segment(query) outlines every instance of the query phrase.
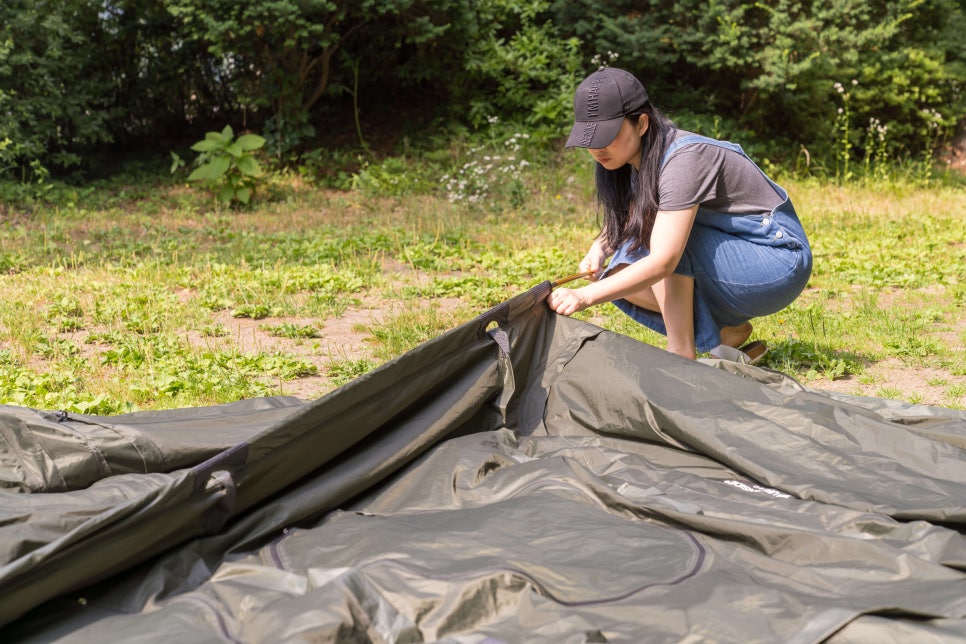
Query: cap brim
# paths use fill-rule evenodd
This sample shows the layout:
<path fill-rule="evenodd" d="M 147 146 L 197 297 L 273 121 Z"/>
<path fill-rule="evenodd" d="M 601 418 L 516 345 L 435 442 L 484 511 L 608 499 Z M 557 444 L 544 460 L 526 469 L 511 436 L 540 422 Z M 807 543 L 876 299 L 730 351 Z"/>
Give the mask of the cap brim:
<path fill-rule="evenodd" d="M 610 120 L 598 121 L 575 122 L 564 148 L 577 147 L 599 149 L 607 147 L 617 136 L 624 119 L 624 115 Z"/>

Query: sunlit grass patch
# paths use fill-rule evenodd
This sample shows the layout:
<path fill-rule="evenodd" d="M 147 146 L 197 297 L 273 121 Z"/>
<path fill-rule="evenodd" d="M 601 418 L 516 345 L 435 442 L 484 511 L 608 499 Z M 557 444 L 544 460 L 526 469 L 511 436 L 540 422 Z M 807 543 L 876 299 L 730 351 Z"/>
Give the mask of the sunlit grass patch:
<path fill-rule="evenodd" d="M 572 274 L 598 230 L 589 160 L 582 154 L 536 161 L 519 176 L 524 189 L 493 190 L 486 204 L 447 200 L 439 189 L 409 193 L 405 168 L 398 163 L 370 164 L 365 190 L 320 190 L 301 184 L 279 201 L 262 203 L 245 213 L 210 210 L 208 204 L 176 190 L 157 191 L 157 198 L 99 197 L 95 186 L 85 201 L 16 218 L 0 228 L 0 401 L 97 413 L 217 403 L 291 390 L 285 383 L 302 382 L 323 391 L 365 373 L 536 284 Z M 910 369 L 928 367 L 936 399 L 963 407 L 962 380 L 966 371 L 966 211 L 960 187 L 904 184 L 891 178 L 883 183 L 826 183 L 810 180 L 785 180 L 815 250 L 815 267 L 808 289 L 786 310 L 754 321 L 754 339 L 764 339 L 771 347 L 762 364 L 819 387 L 842 381 L 851 393 L 921 395 L 896 386 L 876 367 L 884 362 Z M 666 341 L 605 303 L 575 317 L 663 348 Z M 336 321 L 352 312 L 359 322 L 350 334 Z M 375 307 L 379 316 L 357 315 Z"/>
<path fill-rule="evenodd" d="M 367 358 L 355 359 L 341 360 L 330 362 L 326 369 L 329 378 L 335 386 L 340 386 L 360 376 L 373 370 L 377 365 L 375 361 Z"/>
<path fill-rule="evenodd" d="M 376 359 L 382 362 L 390 360 L 441 334 L 465 320 L 459 320 L 451 313 L 440 312 L 435 306 L 419 310 L 407 311 L 391 316 L 381 324 L 377 324 L 369 329 L 373 343 L 373 352 Z"/>

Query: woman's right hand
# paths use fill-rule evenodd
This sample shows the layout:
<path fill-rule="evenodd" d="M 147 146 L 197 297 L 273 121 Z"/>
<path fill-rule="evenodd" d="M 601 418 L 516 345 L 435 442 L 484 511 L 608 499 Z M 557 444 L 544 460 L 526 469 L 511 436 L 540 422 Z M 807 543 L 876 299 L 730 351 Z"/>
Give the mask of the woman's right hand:
<path fill-rule="evenodd" d="M 605 260 L 608 255 L 598 238 L 592 245 L 585 256 L 579 264 L 579 272 L 584 272 L 593 271 L 593 275 L 589 276 L 589 281 L 595 281 L 599 280 L 604 267 L 603 266 Z"/>

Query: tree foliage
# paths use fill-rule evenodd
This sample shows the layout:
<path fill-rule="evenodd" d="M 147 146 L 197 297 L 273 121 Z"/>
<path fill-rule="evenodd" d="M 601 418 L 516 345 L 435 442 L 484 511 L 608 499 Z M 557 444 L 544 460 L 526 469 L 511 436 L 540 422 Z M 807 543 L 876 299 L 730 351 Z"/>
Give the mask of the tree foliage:
<path fill-rule="evenodd" d="M 165 0 L 166 7 L 178 21 L 182 37 L 203 45 L 215 61 L 224 82 L 233 87 L 240 102 L 255 110 L 266 110 L 265 126 L 272 132 L 276 150 L 314 135 L 310 117 L 311 112 L 329 87 L 336 55 L 347 38 L 383 14 L 397 14 L 411 5 L 411 0 L 282 0 L 256 1 L 218 0 Z"/>
<path fill-rule="evenodd" d="M 80 163 L 78 150 L 89 144 L 104 142 L 108 137 L 108 124 L 117 114 L 112 105 L 113 83 L 110 72 L 91 56 L 107 40 L 97 15 L 98 3 L 85 0 L 6 0 L 0 7 L 0 169 L 13 169 L 23 176 L 26 169 L 20 165 L 25 161 L 44 161 L 67 167 Z"/>
<path fill-rule="evenodd" d="M 823 151 L 835 144 L 835 115 L 840 106 L 834 83 L 859 82 L 850 107 L 857 122 L 868 123 L 872 117 L 891 125 L 890 141 L 901 153 L 919 153 L 934 143 L 937 129 L 948 131 L 963 117 L 964 41 L 960 35 L 966 26 L 961 5 L 954 0 L 778 0 L 768 3 L 733 0 L 679 0 L 669 3 L 651 0 L 643 11 L 639 2 L 624 0 L 612 11 L 595 13 L 592 0 L 556 0 L 553 10 L 556 24 L 571 25 L 572 33 L 593 50 L 619 52 L 621 64 L 638 73 L 660 103 L 668 108 L 688 114 L 719 114 L 736 128 L 752 130 L 758 137 L 781 142 L 794 151 L 800 144 Z"/>
<path fill-rule="evenodd" d="M 278 162 L 285 163 L 321 145 L 346 145 L 363 117 L 368 123 L 412 123 L 415 132 L 435 118 L 478 128 L 494 117 L 526 127 L 536 141 L 552 140 L 568 127 L 571 91 L 600 62 L 621 66 L 639 74 L 655 101 L 683 124 L 727 135 L 738 131 L 767 143 L 771 156 L 793 158 L 803 146 L 815 157 L 833 158 L 842 133 L 843 86 L 848 88 L 849 145 L 868 150 L 873 124 L 889 133 L 885 144 L 891 157 L 929 152 L 964 118 L 966 66 L 966 21 L 962 0 L 776 0 L 770 3 L 742 0 L 426 0 L 8 0 L 0 6 L 0 171 L 22 177 L 43 168 L 69 168 L 93 159 L 110 145 L 166 152 L 173 144 L 225 126 L 261 133 Z"/>

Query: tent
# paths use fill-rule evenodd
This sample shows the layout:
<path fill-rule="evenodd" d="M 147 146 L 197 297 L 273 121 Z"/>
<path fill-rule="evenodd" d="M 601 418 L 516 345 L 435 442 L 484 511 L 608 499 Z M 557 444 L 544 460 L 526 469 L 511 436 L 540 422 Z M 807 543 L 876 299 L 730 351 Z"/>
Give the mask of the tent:
<path fill-rule="evenodd" d="M 966 412 L 817 392 L 773 370 L 712 360 L 691 361 L 581 321 L 552 314 L 543 303 L 552 286 L 547 281 L 313 402 L 279 396 L 224 405 L 100 417 L 0 406 L 0 636 L 4 641 L 231 642 L 304 641 L 441 642 L 816 642 L 966 642 Z"/>

